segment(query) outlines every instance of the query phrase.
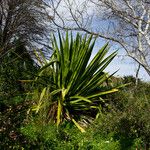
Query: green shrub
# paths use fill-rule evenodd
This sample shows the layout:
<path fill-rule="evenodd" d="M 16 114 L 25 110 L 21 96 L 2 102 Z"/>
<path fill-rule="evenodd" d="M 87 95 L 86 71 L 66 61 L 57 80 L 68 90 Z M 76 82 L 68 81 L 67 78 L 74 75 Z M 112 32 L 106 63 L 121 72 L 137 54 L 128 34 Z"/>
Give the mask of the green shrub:
<path fill-rule="evenodd" d="M 0 146 L 2 150 L 5 149 L 10 150 L 14 149 L 17 150 L 21 149 L 26 142 L 24 141 L 26 141 L 24 137 L 20 132 L 20 127 L 23 123 L 26 118 L 27 111 L 29 107 L 30 103 L 26 101 L 19 99 L 22 99 L 22 97 L 17 97 L 15 101 L 17 102 L 13 105 L 10 105 L 6 107 L 0 112 L 0 119 L 1 117 L 0 125 L 0 140 L 1 138 L 0 145 L 2 146 Z"/>
<path fill-rule="evenodd" d="M 8 51 L 8 53 L 1 58 L 0 73 L 0 109 L 2 104 L 3 108 L 5 104 L 7 106 L 15 104 L 18 96 L 18 101 L 21 100 L 21 95 L 23 100 L 24 98 L 25 93 L 29 91 L 31 89 L 31 85 L 29 84 L 27 85 L 20 81 L 21 80 L 25 80 L 32 79 L 36 73 L 38 68 L 35 65 L 33 60 L 25 47 L 23 43 L 22 44 L 19 40 L 17 41 L 16 42 L 16 46 L 15 48 Z"/>
<path fill-rule="evenodd" d="M 106 134 L 110 132 L 114 132 L 115 134 L 114 139 L 116 139 L 120 141 L 120 146 L 121 144 L 122 149 L 129 149 L 133 147 L 144 148 L 142 149 L 147 149 L 150 147 L 149 142 L 150 144 L 150 124 L 149 126 L 150 118 L 149 112 L 150 108 L 150 94 L 146 91 L 150 91 L 148 83 L 141 82 L 138 86 L 139 87 L 134 88 L 129 86 L 124 88 L 119 92 L 114 94 L 107 97 L 110 108 L 105 114 L 101 115 L 96 124 L 98 124 L 93 128 L 97 128 L 97 130 L 101 129 L 102 132 Z"/>
<path fill-rule="evenodd" d="M 36 149 L 38 146 L 38 149 L 47 150 L 89 150 L 108 150 L 112 149 L 115 150 L 119 150 L 120 148 L 119 142 L 113 140 L 112 135 L 109 135 L 106 137 L 101 136 L 101 134 L 95 134 L 95 132 L 93 128 L 91 128 L 87 129 L 87 132 L 83 133 L 81 133 L 71 122 L 69 125 L 69 123 L 61 125 L 59 129 L 54 125 L 50 124 L 43 126 L 44 125 L 40 126 L 39 124 L 35 123 L 32 123 L 28 125 L 21 128 L 21 132 L 25 135 L 29 142 L 28 144 L 28 148 L 31 149 Z"/>

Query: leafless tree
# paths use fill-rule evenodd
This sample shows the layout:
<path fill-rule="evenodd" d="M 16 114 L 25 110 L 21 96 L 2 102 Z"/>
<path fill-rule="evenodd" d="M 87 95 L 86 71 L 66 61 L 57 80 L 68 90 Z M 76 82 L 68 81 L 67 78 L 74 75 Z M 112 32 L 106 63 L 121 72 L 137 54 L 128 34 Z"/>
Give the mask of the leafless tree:
<path fill-rule="evenodd" d="M 3 57 L 14 45 L 16 40 L 18 40 L 24 43 L 24 45 L 29 46 L 27 47 L 35 46 L 38 44 L 46 46 L 48 46 L 46 42 L 47 42 L 49 35 L 46 33 L 51 30 L 48 26 L 48 22 L 53 19 L 47 16 L 46 4 L 47 3 L 42 0 L 0 0 L 0 57 Z"/>
<path fill-rule="evenodd" d="M 66 15 L 62 15 L 61 11 L 58 9 L 61 7 L 60 0 L 58 4 L 60 5 L 53 5 L 54 17 L 58 19 L 53 20 L 54 24 L 58 27 L 63 29 L 83 31 L 88 33 L 93 34 L 101 38 L 106 39 L 112 41 L 116 43 L 127 52 L 125 53 L 140 65 L 137 70 L 137 77 L 140 66 L 142 66 L 150 76 L 150 4 L 148 0 L 82 0 L 82 3 L 79 4 L 79 1 L 65 0 L 65 4 L 67 12 Z M 92 26 L 96 24 L 96 26 Z"/>

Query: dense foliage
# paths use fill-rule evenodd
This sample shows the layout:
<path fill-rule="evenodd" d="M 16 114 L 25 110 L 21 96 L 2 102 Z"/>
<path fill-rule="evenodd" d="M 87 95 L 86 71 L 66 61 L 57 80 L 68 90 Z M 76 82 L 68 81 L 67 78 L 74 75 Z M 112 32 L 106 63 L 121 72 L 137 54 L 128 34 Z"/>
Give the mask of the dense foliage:
<path fill-rule="evenodd" d="M 0 128 L 1 136 L 0 134 L 1 144 L 1 149 L 12 149 L 13 146 L 17 145 L 18 148 L 19 142 L 22 142 L 22 135 L 20 135 L 20 127 L 26 117 L 26 113 L 29 107 L 30 102 L 29 101 L 25 101 L 26 95 L 26 93 L 30 90 L 32 89 L 31 84 L 25 84 L 21 81 L 34 78 L 34 76 L 36 73 L 38 68 L 35 66 L 34 62 L 28 52 L 23 43 L 18 40 L 14 49 L 11 50 L 6 56 L 1 59 L 0 72 L 0 117 L 1 119 L 0 124 Z"/>
<path fill-rule="evenodd" d="M 79 35 L 74 39 L 69 37 L 68 32 L 65 38 L 59 34 L 60 41 L 58 43 L 55 37 L 53 39 L 53 44 L 54 52 L 49 61 L 39 52 L 35 52 L 37 59 L 41 66 L 37 67 L 23 45 L 18 43 L 15 50 L 9 53 L 2 61 L 0 79 L 0 99 L 1 109 L 0 116 L 1 120 L 0 137 L 2 139 L 0 144 L 2 149 L 13 149 L 17 150 L 21 149 L 44 150 L 89 150 L 130 150 L 141 149 L 148 150 L 150 147 L 150 117 L 149 113 L 150 107 L 150 83 L 146 83 L 139 80 L 138 85 L 135 85 L 135 78 L 131 76 L 120 78 L 116 78 L 105 73 L 104 70 L 116 54 L 114 53 L 109 56 L 105 56 L 108 50 L 108 46 L 106 45 L 98 52 L 91 62 L 89 62 L 90 57 L 94 44 L 94 40 L 92 43 L 92 36 L 83 38 Z M 121 87 L 118 92 L 115 92 L 117 87 Z M 26 81 L 34 81 L 31 83 Z M 128 84 L 125 86 L 121 86 L 124 84 Z M 87 131 L 83 133 L 79 131 Z"/>
<path fill-rule="evenodd" d="M 13 49 L 3 57 L 1 62 L 0 69 L 0 104 L 1 104 L 5 103 L 6 105 L 9 104 L 13 104 L 14 102 L 12 99 L 16 97 L 16 101 L 17 100 L 17 96 L 22 96 L 29 90 L 29 86 L 22 83 L 21 80 L 28 80 L 33 78 L 36 73 L 37 69 L 37 68 L 34 63 L 34 62 L 28 52 L 23 43 L 18 40 L 17 39 L 15 48 Z"/>

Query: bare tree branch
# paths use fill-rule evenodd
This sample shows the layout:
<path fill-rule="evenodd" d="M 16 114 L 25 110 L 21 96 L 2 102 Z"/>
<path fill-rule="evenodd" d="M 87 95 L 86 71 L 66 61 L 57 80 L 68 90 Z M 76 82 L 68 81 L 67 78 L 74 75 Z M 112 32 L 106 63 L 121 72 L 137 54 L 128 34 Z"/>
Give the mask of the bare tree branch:
<path fill-rule="evenodd" d="M 122 47 L 126 52 L 126 54 L 143 67 L 150 76 L 150 4 L 148 1 L 142 0 L 141 1 L 137 0 L 89 0 L 89 2 L 95 6 L 95 12 L 89 16 L 88 11 L 92 9 L 92 7 L 86 3 L 88 9 L 80 9 L 78 5 L 73 1 L 67 0 L 67 16 L 62 16 L 56 8 L 55 11 L 56 17 L 53 21 L 54 25 L 62 29 L 69 30 L 82 31 L 99 37 L 116 43 Z M 99 24 L 99 28 L 93 27 L 90 25 L 95 23 L 95 18 L 101 20 L 101 22 L 97 22 L 96 24 Z M 63 21 L 63 25 L 57 21 L 57 17 Z M 88 24 L 87 18 L 92 22 Z M 60 2 L 57 8 L 62 4 Z M 78 3 L 80 3 L 76 0 L 74 0 Z M 105 25 L 103 25 L 104 23 L 105 21 Z"/>
<path fill-rule="evenodd" d="M 31 0 L 33 1 L 27 0 L 0 0 L 0 57 L 1 57 L 7 53 L 7 51 L 14 47 L 15 41 L 18 39 L 23 42 L 26 46 L 30 47 L 29 49 L 32 47 L 35 47 L 40 44 L 43 43 L 44 46 L 48 45 L 49 41 L 49 37 L 48 32 L 52 31 L 52 29 L 49 25 L 50 17 L 48 20 L 46 13 L 46 7 L 48 7 L 44 1 L 45 0 Z M 52 17 L 51 20 L 53 19 Z"/>

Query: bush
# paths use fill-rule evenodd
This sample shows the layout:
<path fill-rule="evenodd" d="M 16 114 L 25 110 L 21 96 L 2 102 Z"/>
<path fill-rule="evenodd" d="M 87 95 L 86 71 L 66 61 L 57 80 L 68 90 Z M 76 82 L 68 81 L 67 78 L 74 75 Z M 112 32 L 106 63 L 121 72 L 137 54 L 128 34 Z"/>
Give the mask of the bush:
<path fill-rule="evenodd" d="M 29 142 L 28 145 L 28 147 L 24 147 L 26 150 L 26 148 L 31 149 L 36 149 L 36 148 L 44 150 L 70 150 L 108 150 L 112 149 L 115 150 L 119 150 L 119 142 L 116 140 L 115 142 L 110 134 L 106 137 L 101 136 L 101 134 L 95 134 L 95 132 L 93 128 L 89 128 L 86 133 L 82 133 L 71 123 L 64 124 L 57 129 L 56 126 L 51 124 L 43 126 L 33 122 L 30 124 L 21 128 L 21 132 L 25 135 Z"/>
<path fill-rule="evenodd" d="M 23 122 L 26 117 L 27 110 L 29 106 L 29 102 L 23 100 L 19 100 L 21 99 L 21 97 L 17 97 L 15 101 L 16 101 L 16 105 L 15 103 L 12 105 L 5 107 L 5 109 L 2 109 L 4 110 L 0 112 L 0 116 L 1 120 L 0 125 L 1 126 L 0 131 L 1 132 L 0 136 L 1 142 L 0 140 L 1 149 L 8 149 L 6 150 L 13 149 L 18 150 L 26 143 L 25 140 L 24 136 L 20 133 L 20 127 L 23 123 Z"/>
<path fill-rule="evenodd" d="M 0 107 L 1 105 L 5 106 L 4 105 L 8 106 L 13 104 L 16 97 L 22 97 L 24 100 L 24 95 L 27 91 L 31 89 L 31 85 L 30 84 L 26 85 L 21 82 L 20 80 L 28 80 L 33 78 L 36 73 L 38 69 L 35 65 L 33 60 L 25 47 L 23 43 L 22 44 L 19 40 L 17 41 L 16 42 L 16 47 L 13 49 L 9 50 L 9 52 L 1 59 L 0 72 Z"/>
<path fill-rule="evenodd" d="M 120 141 L 121 149 L 131 149 L 134 147 L 140 148 L 147 149 L 150 147 L 149 142 L 150 144 L 150 124 L 149 126 L 150 118 L 149 112 L 150 108 L 150 94 L 146 91 L 150 91 L 150 85 L 147 83 L 142 82 L 138 85 L 139 86 L 135 88 L 129 86 L 124 88 L 123 90 L 107 97 L 108 98 L 109 108 L 110 106 L 109 112 L 105 113 L 105 116 L 104 114 L 97 120 L 96 125 L 97 126 L 93 127 L 97 129 L 95 130 L 99 130 L 105 134 L 107 134 L 110 132 L 114 132 L 114 139 L 116 139 Z"/>

